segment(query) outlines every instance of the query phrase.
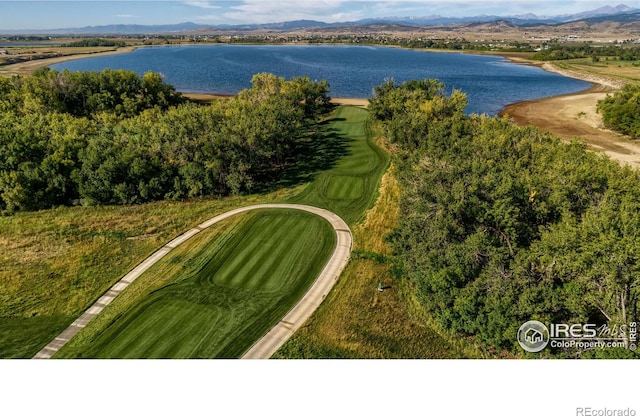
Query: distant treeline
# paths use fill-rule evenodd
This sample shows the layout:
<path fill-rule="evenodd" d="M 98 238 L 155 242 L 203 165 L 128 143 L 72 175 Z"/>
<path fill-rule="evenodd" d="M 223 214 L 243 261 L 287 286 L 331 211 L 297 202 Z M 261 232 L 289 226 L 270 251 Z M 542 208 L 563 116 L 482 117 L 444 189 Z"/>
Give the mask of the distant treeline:
<path fill-rule="evenodd" d="M 50 40 L 50 37 L 46 36 L 42 36 L 22 35 L 13 35 L 11 36 L 4 36 L 0 37 L 0 39 L 8 41 L 46 41 Z"/>
<path fill-rule="evenodd" d="M 603 123 L 607 127 L 635 138 L 640 138 L 640 86 L 628 84 L 622 90 L 615 92 L 611 97 L 609 95 L 598 103 L 598 110 L 602 115 Z"/>
<path fill-rule="evenodd" d="M 126 42 L 99 38 L 92 38 L 90 39 L 84 39 L 68 43 L 62 45 L 69 47 L 122 47 L 126 46 Z"/>
<path fill-rule="evenodd" d="M 540 60 L 563 60 L 579 58 L 591 58 L 595 61 L 599 61 L 601 57 L 607 57 L 623 61 L 635 61 L 640 60 L 640 46 L 626 46 L 618 45 L 596 46 L 588 43 L 578 44 L 566 44 L 552 43 L 546 45 L 545 49 L 540 51 L 533 55 L 533 59 Z"/>
<path fill-rule="evenodd" d="M 518 127 L 506 119 L 464 115 L 465 95 L 457 91 L 447 96 L 443 85 L 433 79 L 396 85 L 392 80 L 376 88 L 369 109 L 395 148 L 402 193 L 399 227 L 390 237 L 398 267 L 398 275 L 420 306 L 443 327 L 456 334 L 471 336 L 496 354 L 505 350 L 517 354 L 524 354 L 516 341 L 517 329 L 525 322 L 533 319 L 549 323 L 588 323 L 616 328 L 638 321 L 640 308 L 640 173 L 587 150 L 580 142 L 566 143 L 533 127 Z M 541 355 L 579 356 L 635 356 L 628 349 L 608 349 L 586 352 L 580 350 L 547 348 Z"/>
<path fill-rule="evenodd" d="M 252 80 L 253 86 L 232 99 L 215 101 L 212 105 L 205 106 L 189 103 L 157 74 L 148 73 L 141 77 L 131 71 L 107 70 L 100 72 L 59 72 L 45 68 L 26 78 L 0 79 L 0 212 L 9 213 L 21 210 L 36 210 L 71 204 L 129 204 L 164 199 L 177 199 L 251 191 L 254 187 L 279 175 L 295 163 L 296 155 L 307 150 L 309 125 L 328 109 L 327 82 L 312 82 L 307 78 L 295 78 L 289 81 L 270 74 L 258 74 Z"/>
<path fill-rule="evenodd" d="M 299 42 L 305 42 L 311 44 L 333 44 L 366 45 L 400 46 L 405 48 L 451 50 L 486 51 L 513 52 L 534 52 L 534 46 L 525 42 L 477 42 L 467 40 L 463 38 L 453 39 L 428 39 L 399 37 L 388 35 L 365 34 L 359 35 L 341 35 L 321 36 L 312 35 L 300 36 L 281 36 L 277 37 L 244 35 L 229 39 L 218 37 L 210 37 L 204 42 L 216 43 L 265 44 Z"/>

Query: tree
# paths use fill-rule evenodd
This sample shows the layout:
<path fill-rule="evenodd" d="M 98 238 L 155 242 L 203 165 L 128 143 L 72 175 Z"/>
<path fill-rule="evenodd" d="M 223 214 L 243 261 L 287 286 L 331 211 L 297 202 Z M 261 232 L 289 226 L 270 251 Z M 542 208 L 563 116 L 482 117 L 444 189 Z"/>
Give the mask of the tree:
<path fill-rule="evenodd" d="M 614 93 L 612 97 L 608 94 L 606 98 L 598 102 L 598 110 L 602 115 L 603 123 L 610 128 L 621 132 L 635 138 L 640 138 L 640 86 L 626 84 L 621 90 Z"/>

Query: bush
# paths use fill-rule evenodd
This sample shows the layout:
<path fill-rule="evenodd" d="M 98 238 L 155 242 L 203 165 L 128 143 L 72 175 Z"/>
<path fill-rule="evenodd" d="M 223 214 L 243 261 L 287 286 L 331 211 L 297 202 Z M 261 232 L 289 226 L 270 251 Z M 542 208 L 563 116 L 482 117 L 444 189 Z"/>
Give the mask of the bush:
<path fill-rule="evenodd" d="M 598 110 L 602 115 L 603 122 L 607 127 L 635 138 L 640 138 L 640 86 L 627 84 L 622 90 L 618 91 L 611 96 L 609 95 L 598 103 Z"/>

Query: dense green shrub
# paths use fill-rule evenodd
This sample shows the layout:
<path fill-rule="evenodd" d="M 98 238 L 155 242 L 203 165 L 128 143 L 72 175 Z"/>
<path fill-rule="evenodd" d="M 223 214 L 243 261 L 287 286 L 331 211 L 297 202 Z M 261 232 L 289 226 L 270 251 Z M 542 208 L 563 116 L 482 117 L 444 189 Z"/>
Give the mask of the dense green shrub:
<path fill-rule="evenodd" d="M 326 82 L 312 82 L 307 78 L 295 78 L 288 81 L 270 74 L 259 74 L 253 77 L 253 87 L 228 100 L 220 100 L 207 107 L 187 102 L 156 74 L 148 73 L 141 77 L 130 71 L 77 72 L 59 72 L 46 69 L 26 78 L 0 79 L 0 211 L 34 210 L 72 204 L 129 204 L 164 199 L 176 199 L 252 191 L 257 184 L 272 180 L 294 164 L 296 155 L 310 150 L 305 145 L 310 127 L 317 118 L 329 110 L 328 87 Z"/>
<path fill-rule="evenodd" d="M 640 86 L 628 84 L 621 90 L 616 92 L 612 95 L 609 95 L 598 103 L 598 110 L 602 115 L 603 123 L 610 128 L 635 138 L 640 138 Z"/>
<path fill-rule="evenodd" d="M 463 115 L 460 94 L 443 95 L 441 85 L 426 80 L 420 84 L 431 92 L 418 96 L 415 83 L 380 87 L 372 101 L 375 115 L 397 145 L 397 160 L 402 191 L 400 225 L 390 238 L 400 268 L 398 275 L 407 281 L 421 305 L 446 328 L 461 334 L 469 334 L 488 346 L 520 352 L 515 341 L 518 327 L 530 319 L 559 323 L 624 324 L 638 320 L 640 277 L 640 244 L 636 238 L 640 227 L 640 174 L 586 149 L 582 143 L 565 143 L 532 127 L 518 127 L 505 119 Z"/>
<path fill-rule="evenodd" d="M 122 47 L 126 46 L 126 43 L 122 41 L 117 41 L 112 39 L 96 38 L 90 39 L 83 39 L 76 41 L 63 45 L 69 47 Z"/>

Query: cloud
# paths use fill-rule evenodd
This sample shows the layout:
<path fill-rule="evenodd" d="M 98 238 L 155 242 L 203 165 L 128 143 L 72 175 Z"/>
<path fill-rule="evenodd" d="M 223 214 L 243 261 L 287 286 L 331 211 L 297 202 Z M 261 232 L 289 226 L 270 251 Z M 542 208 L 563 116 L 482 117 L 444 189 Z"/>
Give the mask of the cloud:
<path fill-rule="evenodd" d="M 240 0 L 218 1 L 184 0 L 183 4 L 210 11 L 193 19 L 225 23 L 264 23 L 308 19 L 329 22 L 352 21 L 372 17 L 441 15 L 449 17 L 470 16 L 483 14 L 508 15 L 523 14 L 529 12 L 554 15 L 582 11 L 601 6 L 607 2 L 603 0 L 570 0 L 558 1 L 498 0 L 489 1 L 485 0 L 368 0 Z"/>
<path fill-rule="evenodd" d="M 282 20 L 318 19 L 330 22 L 340 20 L 358 19 L 364 16 L 360 6 L 370 2 L 335 0 L 308 0 L 286 1 L 252 0 L 245 0 L 235 5 L 229 6 L 224 15 L 226 18 L 239 21 L 251 21 L 255 23 L 271 22 Z"/>
<path fill-rule="evenodd" d="M 205 9 L 220 9 L 223 7 L 222 6 L 211 4 L 211 2 L 207 1 L 200 1 L 194 0 L 192 1 L 184 1 L 184 4 L 191 6 L 200 8 Z"/>
<path fill-rule="evenodd" d="M 117 14 L 116 17 L 121 18 L 133 18 L 137 16 L 130 14 L 129 14 Z"/>

